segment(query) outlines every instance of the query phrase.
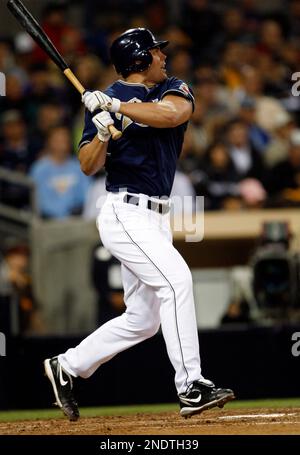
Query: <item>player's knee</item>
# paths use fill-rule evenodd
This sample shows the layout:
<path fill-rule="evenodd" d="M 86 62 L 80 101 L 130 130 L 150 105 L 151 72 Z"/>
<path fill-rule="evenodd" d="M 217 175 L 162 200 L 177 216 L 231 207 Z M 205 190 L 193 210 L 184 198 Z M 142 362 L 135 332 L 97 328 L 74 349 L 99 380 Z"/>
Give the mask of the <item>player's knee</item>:
<path fill-rule="evenodd" d="M 158 330 L 160 325 L 160 321 L 157 318 L 153 319 L 149 317 L 150 318 L 144 319 L 141 321 L 134 321 L 134 323 L 130 323 L 131 327 L 132 330 L 137 333 L 141 336 L 147 338 L 148 338 L 156 334 Z"/>
<path fill-rule="evenodd" d="M 143 326 L 139 327 L 137 330 L 141 336 L 146 337 L 144 338 L 149 338 L 156 334 L 159 328 L 159 326 L 160 324 L 155 321 L 149 320 L 148 321 L 143 323 Z"/>
<path fill-rule="evenodd" d="M 158 332 L 160 325 L 160 323 L 154 322 L 151 323 L 153 324 L 150 324 L 146 327 L 143 328 L 143 335 L 148 338 L 152 337 L 153 336 Z"/>
<path fill-rule="evenodd" d="M 155 318 L 150 317 L 143 321 L 142 334 L 144 336 L 148 338 L 149 337 L 151 337 L 156 334 L 158 330 L 160 325 L 160 321 L 159 318 L 155 317 Z"/>

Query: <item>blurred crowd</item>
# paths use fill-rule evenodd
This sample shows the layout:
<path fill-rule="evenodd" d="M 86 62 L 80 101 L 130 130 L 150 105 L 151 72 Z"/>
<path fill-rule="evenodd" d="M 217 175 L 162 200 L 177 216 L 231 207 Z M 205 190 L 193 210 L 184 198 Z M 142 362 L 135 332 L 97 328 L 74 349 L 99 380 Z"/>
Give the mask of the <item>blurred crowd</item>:
<path fill-rule="evenodd" d="M 30 271 L 30 252 L 28 246 L 24 244 L 21 244 L 9 247 L 0 256 L 0 330 L 4 332 L 7 336 L 10 335 L 29 334 L 36 333 L 42 334 L 45 330 L 45 326 L 39 306 L 34 296 L 32 284 L 32 279 Z"/>
<path fill-rule="evenodd" d="M 176 2 L 177 12 L 176 20 L 169 2 L 162 0 L 124 2 L 115 0 L 110 2 L 88 1 L 84 3 L 60 1 L 44 4 L 41 21 L 46 31 L 84 86 L 90 89 L 104 89 L 118 77 L 109 62 L 109 47 L 113 39 L 125 29 L 138 26 L 148 27 L 159 37 L 170 40 L 170 45 L 166 48 L 168 72 L 190 84 L 195 96 L 195 109 L 185 138 L 172 195 L 205 195 L 205 210 L 281 207 L 300 206 L 300 100 L 291 89 L 298 80 L 292 80 L 292 75 L 297 72 L 300 61 L 300 0 L 274 1 L 272 7 L 263 11 L 259 2 L 254 0 L 225 1 L 189 0 Z M 105 192 L 103 172 L 93 178 L 88 178 L 81 173 L 76 155 L 83 124 L 83 110 L 80 95 L 26 33 L 20 32 L 11 36 L 0 36 L 0 71 L 6 75 L 6 96 L 0 98 L 0 167 L 27 175 L 33 179 L 36 187 L 39 212 L 44 218 L 60 218 L 84 213 L 88 217 L 95 217 L 95 197 Z M 0 180 L 0 201 L 18 208 L 28 206 L 28 194 L 19 184 Z M 81 23 L 72 21 L 71 14 L 74 7 L 80 10 Z"/>

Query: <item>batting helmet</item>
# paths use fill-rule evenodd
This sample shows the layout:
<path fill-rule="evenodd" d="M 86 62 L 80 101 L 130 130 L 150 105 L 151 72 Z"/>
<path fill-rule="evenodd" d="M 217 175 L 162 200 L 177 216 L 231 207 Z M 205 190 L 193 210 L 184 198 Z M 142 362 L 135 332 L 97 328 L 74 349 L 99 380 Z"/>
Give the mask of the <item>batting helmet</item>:
<path fill-rule="evenodd" d="M 168 45 L 169 41 L 157 41 L 156 39 L 150 30 L 143 28 L 136 28 L 128 30 L 122 34 L 113 42 L 110 50 L 112 63 L 115 65 L 116 71 L 126 77 L 133 72 L 141 72 L 148 68 L 152 62 L 152 56 L 149 50 L 156 47 L 163 48 Z"/>

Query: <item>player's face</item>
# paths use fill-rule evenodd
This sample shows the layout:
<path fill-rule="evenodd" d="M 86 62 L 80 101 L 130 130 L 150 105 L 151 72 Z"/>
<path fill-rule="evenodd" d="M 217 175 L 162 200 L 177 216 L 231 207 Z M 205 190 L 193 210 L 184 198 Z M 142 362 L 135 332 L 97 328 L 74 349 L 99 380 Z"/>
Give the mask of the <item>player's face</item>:
<path fill-rule="evenodd" d="M 166 55 L 162 52 L 160 48 L 155 48 L 150 50 L 150 52 L 152 56 L 152 62 L 148 70 L 147 71 L 147 80 L 150 82 L 157 83 L 161 82 L 167 78 L 166 65 Z"/>

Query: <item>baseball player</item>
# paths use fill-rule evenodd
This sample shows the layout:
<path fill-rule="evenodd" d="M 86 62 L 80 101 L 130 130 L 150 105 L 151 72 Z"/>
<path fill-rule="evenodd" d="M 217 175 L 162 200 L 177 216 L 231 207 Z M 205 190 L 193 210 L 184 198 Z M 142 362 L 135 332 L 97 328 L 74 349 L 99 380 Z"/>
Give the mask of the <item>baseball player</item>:
<path fill-rule="evenodd" d="M 77 346 L 44 362 L 45 371 L 52 385 L 57 404 L 71 420 L 77 420 L 79 412 L 72 390 L 74 377 L 89 378 L 98 367 L 119 353 L 154 335 L 161 326 L 169 357 L 175 371 L 175 380 L 182 416 L 188 417 L 215 406 L 223 407 L 225 403 L 234 398 L 233 390 L 218 388 L 201 374 L 197 328 L 194 306 L 192 278 L 188 266 L 173 245 L 169 222 L 170 195 L 178 157 L 181 151 L 185 130 L 194 108 L 194 97 L 186 83 L 174 77 L 168 77 L 166 70 L 166 57 L 163 51 L 169 41 L 158 41 L 149 30 L 141 28 L 127 30 L 113 42 L 111 48 L 111 58 L 116 70 L 123 76 L 104 91 L 85 92 L 82 99 L 86 107 L 85 125 L 80 147 L 79 156 L 82 172 L 91 176 L 104 166 L 107 174 L 106 185 L 108 196 L 97 219 L 97 225 L 103 245 L 121 262 L 126 311 L 98 328 Z M 110 140 L 111 136 L 108 127 L 113 124 L 124 133 L 118 141 Z"/>

